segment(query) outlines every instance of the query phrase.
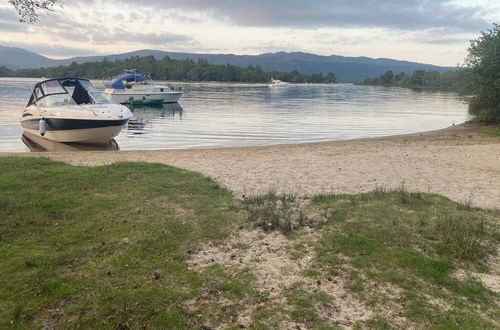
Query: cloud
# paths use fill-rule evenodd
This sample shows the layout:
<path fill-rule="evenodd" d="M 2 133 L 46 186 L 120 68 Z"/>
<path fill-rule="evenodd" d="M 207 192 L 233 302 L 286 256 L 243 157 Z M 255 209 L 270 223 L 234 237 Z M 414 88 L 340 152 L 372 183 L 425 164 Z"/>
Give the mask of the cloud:
<path fill-rule="evenodd" d="M 215 0 L 211 1 L 201 0 L 142 0 L 141 6 L 168 9 L 178 9 L 208 13 L 214 17 L 221 19 L 227 19 L 235 25 L 248 26 L 274 27 L 278 26 L 304 28 L 327 27 L 382 27 L 409 30 L 424 29 L 442 27 L 459 28 L 465 31 L 476 31 L 489 27 L 488 22 L 483 18 L 486 14 L 483 7 L 471 5 L 460 5 L 449 1 L 409 0 L 271 0 Z M 136 0 L 120 0 L 136 5 Z"/>
<path fill-rule="evenodd" d="M 188 36 L 169 33 L 141 33 L 130 31 L 120 28 L 115 28 L 105 33 L 100 32 L 89 34 L 92 41 L 99 44 L 108 43 L 128 43 L 158 45 L 160 46 L 165 44 L 170 45 L 185 44 L 196 45 L 197 43 L 195 40 Z"/>
<path fill-rule="evenodd" d="M 468 38 L 462 37 L 464 38 L 456 37 L 439 37 L 437 38 L 430 39 L 424 40 L 418 40 L 419 42 L 431 44 L 441 45 L 462 44 L 467 43 L 471 40 Z"/>
<path fill-rule="evenodd" d="M 25 31 L 27 30 L 27 26 L 28 25 L 19 23 L 19 19 L 18 17 L 13 10 L 4 8 L 0 8 L 0 31 L 4 32 L 5 31 L 9 31 L 16 32 Z"/>
<path fill-rule="evenodd" d="M 63 10 L 53 12 L 50 16 L 43 16 L 37 24 L 31 25 L 19 22 L 15 11 L 11 8 L 0 8 L 0 31 L 8 36 L 9 32 L 25 32 L 34 35 L 42 36 L 45 42 L 35 40 L 25 43 L 12 35 L 3 42 L 9 45 L 25 48 L 50 56 L 62 57 L 69 56 L 82 56 L 99 54 L 99 46 L 106 46 L 115 45 L 118 49 L 126 45 L 138 45 L 150 48 L 161 47 L 166 45 L 191 47 L 199 45 L 193 38 L 185 35 L 159 31 L 155 32 L 144 31 L 139 28 L 147 19 L 146 11 L 139 15 L 132 12 L 129 16 L 119 12 L 103 15 L 93 10 L 88 13 L 95 18 L 91 20 L 85 19 L 85 13 L 68 6 Z M 115 22 L 120 23 L 110 25 L 106 22 Z"/>

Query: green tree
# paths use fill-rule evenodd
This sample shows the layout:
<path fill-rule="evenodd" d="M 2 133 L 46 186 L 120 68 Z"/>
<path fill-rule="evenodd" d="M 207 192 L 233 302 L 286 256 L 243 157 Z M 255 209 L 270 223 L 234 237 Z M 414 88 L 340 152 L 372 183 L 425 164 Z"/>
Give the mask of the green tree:
<path fill-rule="evenodd" d="M 390 70 L 384 73 L 384 74 L 380 76 L 380 83 L 386 85 L 391 83 L 394 76 L 393 72 Z"/>
<path fill-rule="evenodd" d="M 326 82 L 329 83 L 336 83 L 336 78 L 335 73 L 331 72 L 329 72 L 326 76 Z"/>
<path fill-rule="evenodd" d="M 0 77 L 7 77 L 12 76 L 13 73 L 12 70 L 11 70 L 4 66 L 0 66 Z"/>
<path fill-rule="evenodd" d="M 492 29 L 482 32 L 480 37 L 476 40 L 472 40 L 465 63 L 466 68 L 462 70 L 462 79 L 467 82 L 463 92 L 473 96 L 469 100 L 469 111 L 477 116 L 479 120 L 491 122 L 500 122 L 500 25 L 494 24 Z"/>
<path fill-rule="evenodd" d="M 426 72 L 423 70 L 416 70 L 409 78 L 409 79 L 408 83 L 416 87 L 420 87 L 424 85 L 424 79 Z"/>

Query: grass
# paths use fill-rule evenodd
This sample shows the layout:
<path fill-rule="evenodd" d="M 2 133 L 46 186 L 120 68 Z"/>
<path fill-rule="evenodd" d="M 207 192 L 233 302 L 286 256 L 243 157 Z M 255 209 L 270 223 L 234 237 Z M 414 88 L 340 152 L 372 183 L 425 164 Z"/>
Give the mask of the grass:
<path fill-rule="evenodd" d="M 234 201 L 229 192 L 216 186 L 211 180 L 197 174 L 163 165 L 126 163 L 103 167 L 73 167 L 43 159 L 1 158 L 0 163 L 0 236 L 0 288 L 0 328 L 15 327 L 69 327 L 88 328 L 98 324 L 102 327 L 118 328 L 151 326 L 156 327 L 188 328 L 199 326 L 201 322 L 180 307 L 181 303 L 197 296 L 213 281 L 210 274 L 198 274 L 186 268 L 187 250 L 194 250 L 207 241 L 224 239 L 240 219 L 233 206 Z M 218 274 L 223 294 L 240 298 L 245 290 L 228 275 Z"/>
<path fill-rule="evenodd" d="M 494 328 L 499 316 L 495 306 L 498 296 L 473 277 L 457 278 L 454 274 L 457 270 L 491 272 L 488 260 L 493 256 L 500 240 L 498 229 L 500 211 L 478 209 L 468 204 L 456 203 L 437 195 L 409 192 L 403 187 L 394 191 L 379 188 L 371 193 L 355 195 L 318 195 L 302 201 L 293 195 L 270 193 L 238 201 L 211 180 L 198 174 L 158 164 L 121 163 L 102 167 L 75 167 L 43 159 L 15 158 L 0 158 L 0 328 L 144 328 L 206 329 L 220 327 L 239 328 L 238 316 L 245 311 L 254 329 L 280 328 L 286 321 L 311 329 L 336 329 L 338 325 L 324 315 L 335 315 L 343 299 L 318 284 L 338 280 L 346 285 L 346 294 L 354 296 L 374 312 L 372 317 L 366 321 L 351 324 L 355 328 L 391 329 L 401 327 L 383 312 L 385 307 L 394 305 L 413 328 Z M 250 263 L 234 268 L 214 264 L 197 272 L 187 267 L 188 259 L 207 242 L 224 242 L 232 233 L 255 225 L 265 232 L 276 230 L 283 232 L 290 245 L 285 251 L 291 260 L 299 261 L 308 253 L 315 256 L 313 262 L 294 276 L 300 277 L 277 297 L 264 290 Z M 231 248 L 242 253 L 251 249 L 250 242 L 239 242 Z M 399 291 L 397 300 L 389 294 L 392 289 Z M 307 232 L 315 232 L 314 240 L 308 239 Z"/>
<path fill-rule="evenodd" d="M 452 255 L 457 259 L 462 261 L 477 262 L 483 261 L 495 251 L 493 244 L 485 244 L 492 232 L 496 232 L 492 225 L 482 219 L 475 219 L 467 217 L 457 216 L 446 216 L 436 221 L 436 230 L 440 237 L 442 244 L 441 251 Z"/>
<path fill-rule="evenodd" d="M 354 196 L 345 195 L 319 196 L 313 197 L 311 206 L 330 215 L 329 221 L 324 227 L 322 237 L 316 246 L 317 268 L 327 272 L 343 267 L 352 269 L 350 290 L 366 301 L 385 301 L 382 285 L 394 286 L 402 290 L 401 306 L 407 318 L 425 327 L 448 328 L 474 328 L 474 324 L 487 328 L 495 328 L 487 319 L 469 311 L 488 310 L 493 313 L 492 306 L 498 295 L 484 287 L 481 283 L 473 279 L 459 280 L 452 275 L 458 268 L 486 267 L 486 259 L 494 254 L 499 242 L 497 226 L 500 220 L 500 212 L 467 207 L 436 195 L 409 192 L 402 188 L 394 191 L 378 189 L 371 193 Z M 441 299 L 451 306 L 446 312 L 443 307 L 430 305 L 426 301 L 430 298 Z"/>
<path fill-rule="evenodd" d="M 494 128 L 490 129 L 484 130 L 483 134 L 488 135 L 486 136 L 496 137 L 500 137 L 500 128 Z"/>
<path fill-rule="evenodd" d="M 303 288 L 303 283 L 294 283 L 287 294 L 287 300 L 291 310 L 290 314 L 292 319 L 301 323 L 318 323 L 320 319 L 317 312 L 324 306 L 328 306 L 332 301 L 332 297 L 323 291 L 311 292 Z"/>

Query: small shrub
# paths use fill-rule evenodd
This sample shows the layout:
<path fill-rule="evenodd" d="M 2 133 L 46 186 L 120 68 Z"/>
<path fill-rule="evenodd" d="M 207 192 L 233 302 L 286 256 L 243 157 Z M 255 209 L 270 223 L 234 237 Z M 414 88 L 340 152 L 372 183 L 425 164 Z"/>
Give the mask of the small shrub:
<path fill-rule="evenodd" d="M 375 189 L 372 192 L 373 195 L 378 199 L 383 199 L 387 197 L 389 193 L 388 189 L 382 186 L 378 185 L 377 185 Z"/>
<path fill-rule="evenodd" d="M 403 183 L 400 187 L 395 190 L 395 191 L 398 195 L 400 199 L 402 204 L 408 204 L 414 201 L 418 200 L 422 200 L 422 194 L 419 192 L 410 192 L 407 188 L 405 184 Z"/>
<path fill-rule="evenodd" d="M 281 230 L 285 234 L 289 234 L 295 230 L 304 226 L 310 223 L 310 219 L 301 211 L 299 201 L 295 195 L 291 194 L 278 194 L 275 192 L 271 191 L 263 195 L 250 197 L 244 200 L 243 205 L 250 221 L 260 227 L 265 231 Z"/>
<path fill-rule="evenodd" d="M 474 207 L 472 203 L 471 197 L 469 196 L 462 202 L 464 203 L 460 203 L 457 208 L 460 210 L 469 211 L 473 211 L 478 209 Z"/>
<path fill-rule="evenodd" d="M 444 217 L 437 222 L 436 227 L 437 230 L 441 239 L 445 245 L 457 259 L 465 261 L 481 261 L 488 255 L 489 249 L 487 243 L 489 226 L 484 220 L 477 220 L 460 217 Z"/>

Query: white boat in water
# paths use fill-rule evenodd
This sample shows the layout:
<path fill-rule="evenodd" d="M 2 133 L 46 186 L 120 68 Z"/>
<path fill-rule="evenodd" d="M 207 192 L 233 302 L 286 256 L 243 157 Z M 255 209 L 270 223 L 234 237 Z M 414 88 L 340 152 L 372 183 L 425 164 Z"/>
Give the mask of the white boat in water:
<path fill-rule="evenodd" d="M 132 115 L 128 108 L 111 100 L 105 93 L 96 89 L 89 80 L 78 78 L 58 78 L 43 81 L 36 84 L 27 106 L 23 111 L 20 122 L 24 132 L 34 136 L 57 142 L 72 142 L 90 144 L 106 144 L 119 134 Z"/>
<path fill-rule="evenodd" d="M 282 80 L 271 79 L 271 82 L 269 83 L 269 87 L 277 87 L 281 88 L 289 86 L 287 82 L 280 81 Z"/>
<path fill-rule="evenodd" d="M 115 78 L 113 81 L 105 83 L 105 93 L 109 95 L 114 100 L 120 103 L 125 104 L 146 105 L 150 104 L 177 103 L 183 94 L 183 91 L 174 91 L 166 86 L 154 84 L 151 79 L 136 73 L 126 73 Z"/>

